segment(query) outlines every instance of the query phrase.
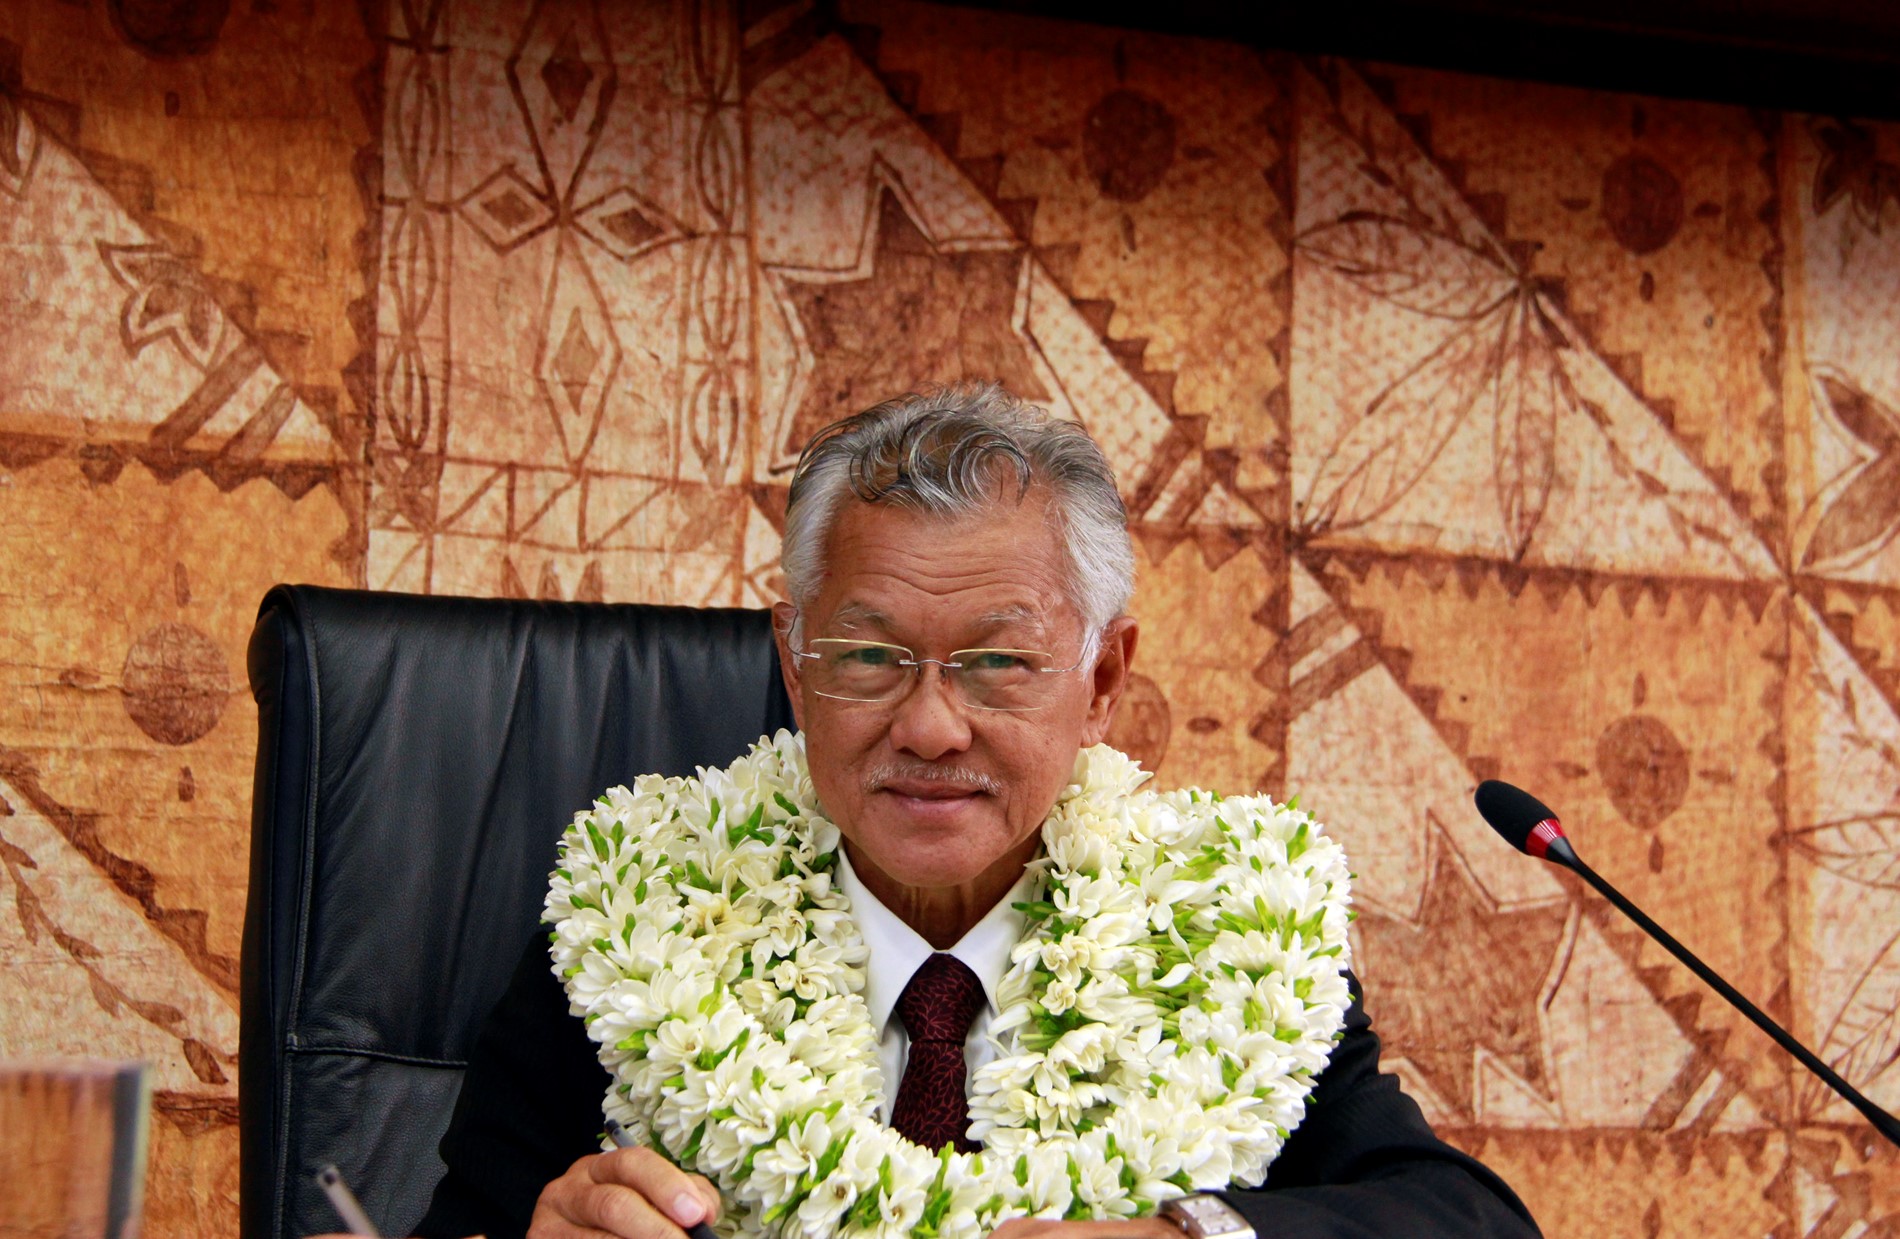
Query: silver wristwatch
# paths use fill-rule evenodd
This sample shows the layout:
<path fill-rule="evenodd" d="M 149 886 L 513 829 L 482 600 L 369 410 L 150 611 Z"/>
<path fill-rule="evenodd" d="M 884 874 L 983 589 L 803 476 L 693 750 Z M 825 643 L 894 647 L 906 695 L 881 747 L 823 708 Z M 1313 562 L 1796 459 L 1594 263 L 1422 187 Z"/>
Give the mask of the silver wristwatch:
<path fill-rule="evenodd" d="M 1256 1232 L 1245 1217 L 1219 1196 L 1212 1193 L 1200 1193 L 1167 1200 L 1158 1207 L 1156 1215 L 1176 1225 L 1191 1239 L 1256 1239 Z"/>

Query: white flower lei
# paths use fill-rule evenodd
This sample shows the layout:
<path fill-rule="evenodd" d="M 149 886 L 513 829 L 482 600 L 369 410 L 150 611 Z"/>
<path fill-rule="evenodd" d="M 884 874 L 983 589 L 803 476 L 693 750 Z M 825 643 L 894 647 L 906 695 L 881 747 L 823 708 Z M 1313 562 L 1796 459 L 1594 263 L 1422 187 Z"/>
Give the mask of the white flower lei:
<path fill-rule="evenodd" d="M 1107 746 L 1086 750 L 1043 828 L 1042 885 L 997 996 L 998 1057 L 973 1077 L 970 1133 L 983 1152 L 928 1151 L 880 1122 L 877 1038 L 862 997 L 866 949 L 832 876 L 840 832 L 818 809 L 801 737 L 782 730 L 730 766 L 688 779 L 646 776 L 607 793 L 569 827 L 546 903 L 555 966 L 614 1080 L 603 1109 L 637 1138 L 717 1183 L 729 1206 L 720 1228 L 741 1235 L 977 1238 L 1012 1216 L 1127 1218 L 1188 1190 L 1257 1184 L 1304 1112 L 1307 1096 L 1343 1026 L 1349 890 L 1344 854 L 1307 814 L 1264 797 L 1136 790 L 1150 776 Z"/>

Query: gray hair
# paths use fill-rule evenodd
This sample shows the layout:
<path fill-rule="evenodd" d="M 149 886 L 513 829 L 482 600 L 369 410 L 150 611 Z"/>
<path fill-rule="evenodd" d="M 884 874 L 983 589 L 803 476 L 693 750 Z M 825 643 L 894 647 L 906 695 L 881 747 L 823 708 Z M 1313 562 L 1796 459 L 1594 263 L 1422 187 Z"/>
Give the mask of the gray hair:
<path fill-rule="evenodd" d="M 1111 468 L 1100 448 L 1081 426 L 1014 397 L 996 383 L 964 383 L 892 399 L 820 430 L 805 447 L 792 479 L 781 557 L 790 599 L 802 612 L 816 596 L 825 570 L 826 539 L 847 491 L 855 500 L 937 515 L 961 515 L 992 509 L 1014 489 L 1018 502 L 1035 486 L 1046 486 L 1068 561 L 1068 594 L 1083 616 L 1091 642 L 1110 621 L 1123 614 L 1133 593 L 1135 566 L 1124 509 Z"/>

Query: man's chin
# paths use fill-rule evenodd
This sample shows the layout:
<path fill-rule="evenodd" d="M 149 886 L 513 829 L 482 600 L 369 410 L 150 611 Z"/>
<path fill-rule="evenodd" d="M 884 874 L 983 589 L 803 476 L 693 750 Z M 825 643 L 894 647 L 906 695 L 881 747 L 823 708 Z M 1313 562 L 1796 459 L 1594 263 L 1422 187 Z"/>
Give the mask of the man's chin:
<path fill-rule="evenodd" d="M 1011 864 L 1007 873 L 998 868 L 1021 847 L 995 798 L 981 795 L 923 804 L 908 804 L 909 799 L 879 792 L 870 798 L 852 849 L 857 872 L 894 911 L 904 905 L 905 896 L 930 898 L 930 893 L 960 891 L 959 906 L 971 895 L 998 896 L 1020 877 L 1019 867 Z"/>

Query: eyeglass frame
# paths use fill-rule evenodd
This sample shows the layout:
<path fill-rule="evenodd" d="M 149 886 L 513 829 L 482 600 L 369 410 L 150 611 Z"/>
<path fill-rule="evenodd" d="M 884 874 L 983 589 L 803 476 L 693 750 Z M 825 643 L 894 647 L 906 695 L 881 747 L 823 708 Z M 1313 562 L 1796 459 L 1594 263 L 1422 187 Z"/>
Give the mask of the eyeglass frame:
<path fill-rule="evenodd" d="M 1032 654 L 1053 660 L 1054 656 L 1044 651 L 1013 647 L 972 647 L 954 650 L 944 659 L 918 657 L 914 649 L 897 643 L 858 638 L 811 638 L 807 645 L 828 642 L 874 647 L 899 651 L 908 657 L 898 659 L 897 666 L 907 670 L 906 679 L 890 695 L 878 698 L 846 697 L 812 688 L 813 693 L 825 699 L 860 704 L 890 705 L 904 699 L 922 679 L 922 665 L 931 663 L 939 667 L 939 678 L 951 686 L 954 699 L 969 708 L 1000 713 L 1024 713 L 1045 708 L 1049 702 L 1017 707 L 989 706 L 974 700 L 958 679 L 947 674 L 964 667 L 957 656 L 983 653 Z M 1067 668 L 1034 668 L 1039 674 L 1062 675 L 1079 670 L 1095 655 L 1099 633 L 1092 633 L 1084 642 L 1077 661 Z M 803 614 L 794 611 L 792 620 L 785 629 L 785 646 L 794 659 L 818 660 L 821 654 L 799 649 L 794 637 Z"/>

